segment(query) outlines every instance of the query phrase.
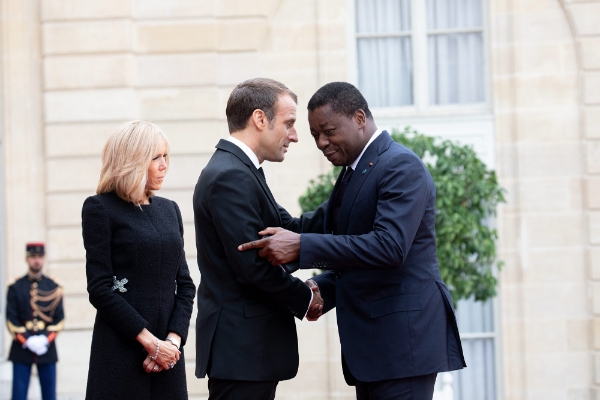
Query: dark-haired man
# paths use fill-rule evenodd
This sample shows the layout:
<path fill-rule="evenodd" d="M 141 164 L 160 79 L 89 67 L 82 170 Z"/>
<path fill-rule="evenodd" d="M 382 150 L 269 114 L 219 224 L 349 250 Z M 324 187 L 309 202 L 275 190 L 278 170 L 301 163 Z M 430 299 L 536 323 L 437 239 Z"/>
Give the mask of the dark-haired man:
<path fill-rule="evenodd" d="M 342 82 L 334 82 L 321 87 L 308 103 L 310 130 L 318 148 L 333 165 L 344 167 L 326 204 L 324 234 L 305 233 L 299 234 L 278 228 L 268 229 L 260 233 L 274 236 L 240 246 L 241 250 L 262 247 L 261 253 L 276 265 L 298 259 L 300 268 L 317 268 L 329 270 L 315 278 L 325 301 L 324 312 L 336 307 L 338 326 L 342 350 L 342 364 L 346 381 L 356 387 L 357 399 L 431 399 L 437 373 L 463 368 L 465 364 L 450 294 L 440 275 L 436 254 L 435 229 L 435 185 L 425 165 L 411 150 L 393 142 L 388 132 L 377 129 L 366 101 L 355 86 Z"/>
<path fill-rule="evenodd" d="M 64 317 L 62 299 L 62 287 L 41 272 L 44 264 L 45 248 L 44 243 L 27 243 L 26 248 L 26 261 L 28 265 L 28 273 L 9 286 L 7 296 L 7 325 L 13 339 L 9 356 L 9 360 L 13 362 L 12 400 L 25 400 L 27 396 L 32 366 L 36 363 L 43 400 L 54 400 L 56 396 L 56 363 L 58 359 L 55 341 L 57 334 L 62 330 Z"/>
<path fill-rule="evenodd" d="M 201 272 L 201 281 L 198 292 L 198 307 L 196 349 L 196 377 L 203 378 L 208 375 L 209 399 L 273 399 L 278 381 L 292 378 L 297 374 L 299 359 L 294 317 L 302 320 L 309 310 L 320 313 L 323 302 L 316 287 L 311 288 L 279 267 L 275 269 L 255 252 L 237 252 L 237 244 L 255 236 L 265 226 L 287 226 L 298 231 L 300 220 L 292 220 L 288 213 L 278 206 L 269 189 L 260 165 L 264 160 L 282 162 L 290 142 L 298 142 L 295 127 L 297 97 L 289 88 L 274 80 L 258 78 L 240 83 L 230 95 L 226 110 L 230 136 L 217 144 L 217 149 L 199 177 L 193 196 L 198 264 Z"/>

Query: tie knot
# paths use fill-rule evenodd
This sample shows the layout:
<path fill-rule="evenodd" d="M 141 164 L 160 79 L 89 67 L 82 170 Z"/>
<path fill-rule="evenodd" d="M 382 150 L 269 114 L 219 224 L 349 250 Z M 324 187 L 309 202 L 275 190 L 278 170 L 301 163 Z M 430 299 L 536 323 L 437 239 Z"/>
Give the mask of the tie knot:
<path fill-rule="evenodd" d="M 262 177 L 266 179 L 265 176 L 264 171 L 261 166 L 259 169 L 258 167 L 258 171 Z"/>

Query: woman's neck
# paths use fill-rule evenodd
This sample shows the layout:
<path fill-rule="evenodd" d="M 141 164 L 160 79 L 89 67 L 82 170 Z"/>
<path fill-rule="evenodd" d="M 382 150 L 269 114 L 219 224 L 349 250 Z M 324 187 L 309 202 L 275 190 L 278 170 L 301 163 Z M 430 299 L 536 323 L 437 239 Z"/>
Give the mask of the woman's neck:
<path fill-rule="evenodd" d="M 144 199 L 140 204 L 147 205 L 151 203 L 150 199 L 152 195 L 152 192 L 146 189 Z"/>

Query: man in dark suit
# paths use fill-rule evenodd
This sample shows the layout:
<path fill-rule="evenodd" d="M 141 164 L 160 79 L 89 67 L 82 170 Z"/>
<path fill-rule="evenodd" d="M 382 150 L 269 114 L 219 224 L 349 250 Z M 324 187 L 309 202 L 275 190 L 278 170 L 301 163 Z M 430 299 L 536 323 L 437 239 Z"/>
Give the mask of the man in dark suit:
<path fill-rule="evenodd" d="M 437 373 L 466 367 L 464 359 L 450 294 L 441 278 L 436 255 L 435 222 L 435 185 L 427 169 L 415 154 L 404 146 L 394 143 L 389 134 L 377 128 L 365 99 L 354 86 L 343 82 L 333 82 L 322 87 L 313 96 L 308 105 L 310 130 L 318 148 L 332 164 L 343 167 L 329 200 L 319 208 L 325 208 L 324 234 L 304 233 L 300 234 L 278 228 L 269 228 L 260 233 L 274 236 L 240 246 L 240 250 L 263 247 L 259 254 L 266 257 L 275 265 L 299 258 L 299 268 L 317 268 L 329 270 L 315 278 L 325 301 L 324 313 L 336 306 L 338 327 L 342 350 L 342 364 L 346 382 L 356 386 L 357 399 L 431 399 Z"/>
<path fill-rule="evenodd" d="M 217 143 L 217 149 L 199 177 L 193 197 L 198 265 L 201 273 L 201 281 L 198 292 L 198 305 L 196 349 L 197 357 L 195 374 L 199 378 L 209 377 L 209 399 L 232 399 L 234 393 L 244 399 L 273 399 L 278 381 L 290 379 L 296 375 L 299 361 L 296 330 L 294 318 L 303 319 L 309 310 L 321 311 L 323 302 L 316 288 L 311 288 L 279 267 L 275 269 L 255 252 L 238 252 L 237 245 L 253 236 L 265 226 L 300 226 L 275 201 L 267 184 L 260 164 L 264 161 L 282 162 L 290 142 L 298 142 L 295 128 L 297 96 L 281 83 L 268 79 L 257 78 L 240 83 L 229 96 L 226 111 L 230 137 Z"/>

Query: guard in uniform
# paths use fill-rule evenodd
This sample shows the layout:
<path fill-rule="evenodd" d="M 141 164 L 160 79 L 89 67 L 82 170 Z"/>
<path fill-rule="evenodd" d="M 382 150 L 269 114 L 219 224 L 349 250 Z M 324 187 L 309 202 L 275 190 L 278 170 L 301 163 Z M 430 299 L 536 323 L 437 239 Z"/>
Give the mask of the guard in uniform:
<path fill-rule="evenodd" d="M 28 390 L 32 364 L 36 364 L 38 372 L 43 400 L 56 400 L 56 363 L 58 359 L 55 343 L 56 335 L 62 330 L 64 317 L 62 299 L 64 290 L 54 280 L 43 275 L 42 271 L 45 251 L 43 243 L 27 243 L 26 248 L 26 260 L 29 267 L 28 274 L 12 283 L 8 288 L 7 301 L 7 326 L 14 339 L 10 351 L 9 360 L 13 362 L 13 377 L 12 400 L 26 400 Z"/>

